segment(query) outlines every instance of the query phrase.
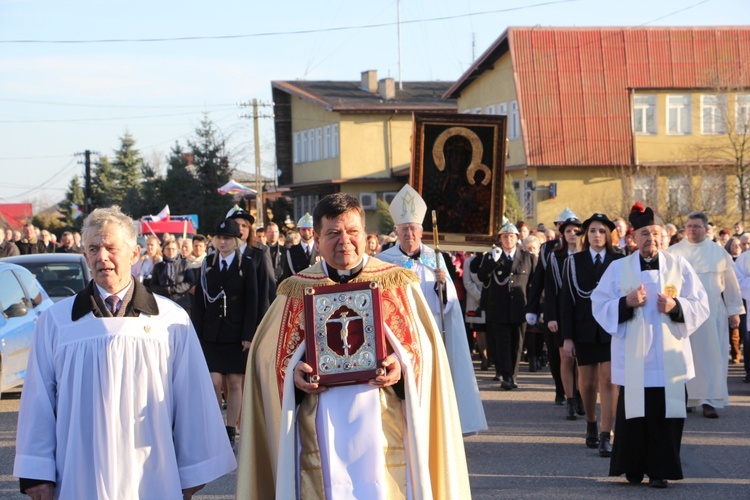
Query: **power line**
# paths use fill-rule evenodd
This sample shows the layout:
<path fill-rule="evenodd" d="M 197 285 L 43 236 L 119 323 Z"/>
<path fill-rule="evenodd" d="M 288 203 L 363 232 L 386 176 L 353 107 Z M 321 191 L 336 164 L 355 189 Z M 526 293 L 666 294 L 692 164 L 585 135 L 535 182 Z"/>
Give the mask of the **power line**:
<path fill-rule="evenodd" d="M 85 122 L 95 122 L 111 120 L 125 120 L 149 118 L 158 118 L 179 116 L 194 115 L 197 111 L 191 111 L 189 112 L 173 113 L 150 115 L 111 117 L 88 118 L 68 119 L 49 119 L 27 120 L 0 120 L 0 124 L 43 123 L 62 123 Z M 217 109 L 210 112 L 221 111 L 224 109 Z"/>
<path fill-rule="evenodd" d="M 266 32 L 231 35 L 193 36 L 154 38 L 108 39 L 74 40 L 56 40 L 22 39 L 0 40 L 0 44 L 82 44 L 105 43 L 148 43 L 194 41 L 207 40 L 222 40 L 282 36 L 304 35 L 308 34 L 389 27 L 395 26 L 397 22 L 385 22 L 372 24 L 289 31 Z M 559 0 L 545 2 L 524 6 L 445 16 L 430 18 L 401 21 L 401 25 L 435 22 L 492 14 L 503 13 L 560 4 L 575 2 L 580 0 Z"/>
<path fill-rule="evenodd" d="M 233 103 L 213 104 L 191 105 L 128 105 L 98 104 L 70 103 L 62 102 L 42 101 L 6 98 L 0 98 L 0 102 L 12 102 L 30 104 L 76 107 L 93 108 L 116 108 L 131 109 L 135 108 L 142 109 L 177 109 L 192 108 L 194 109 L 216 107 L 227 108 L 235 105 Z"/>

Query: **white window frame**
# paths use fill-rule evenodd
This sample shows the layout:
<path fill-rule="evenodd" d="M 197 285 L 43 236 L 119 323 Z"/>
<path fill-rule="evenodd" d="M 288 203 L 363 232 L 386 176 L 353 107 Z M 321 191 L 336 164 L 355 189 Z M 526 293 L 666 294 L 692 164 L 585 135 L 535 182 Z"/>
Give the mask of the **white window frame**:
<path fill-rule="evenodd" d="M 505 102 L 501 102 L 496 105 L 497 113 L 499 115 L 507 116 L 508 112 L 507 111 L 507 103 Z"/>
<path fill-rule="evenodd" d="M 508 127 L 508 138 L 513 141 L 519 139 L 520 135 L 520 115 L 517 100 L 512 100 L 509 104 Z"/>
<path fill-rule="evenodd" d="M 726 212 L 727 193 L 726 176 L 719 174 L 704 174 L 701 180 L 701 193 L 703 204 L 703 208 L 706 213 L 713 214 L 725 214 Z"/>
<path fill-rule="evenodd" d="M 307 132 L 308 131 L 304 130 L 299 132 L 300 136 L 300 145 L 299 162 L 304 164 L 307 160 Z"/>
<path fill-rule="evenodd" d="M 692 206 L 691 195 L 691 189 L 690 179 L 684 175 L 679 175 L 677 176 L 670 176 L 667 181 L 667 197 L 670 208 L 675 209 L 678 213 L 683 214 L 690 212 L 690 207 Z"/>
<path fill-rule="evenodd" d="M 314 161 L 314 134 L 312 129 L 306 130 L 307 136 L 307 147 L 306 156 L 308 162 Z"/>
<path fill-rule="evenodd" d="M 719 94 L 703 94 L 701 97 L 701 115 L 700 119 L 701 125 L 701 133 L 704 135 L 717 135 L 726 133 L 726 122 L 724 118 L 724 113 L 726 109 L 726 96 Z"/>
<path fill-rule="evenodd" d="M 481 107 L 477 107 L 473 109 L 471 113 L 474 114 L 478 114 L 476 115 L 482 114 L 482 109 Z"/>
<path fill-rule="evenodd" d="M 319 127 L 315 129 L 315 148 L 314 157 L 315 161 L 321 160 L 322 156 L 322 151 L 323 147 L 322 144 L 322 129 L 323 128 Z"/>
<path fill-rule="evenodd" d="M 653 176 L 640 175 L 633 178 L 633 201 L 639 201 L 648 206 L 655 206 L 656 196 L 656 178 Z"/>
<path fill-rule="evenodd" d="M 735 132 L 742 135 L 746 135 L 750 134 L 750 94 L 737 94 L 735 98 L 736 107 L 735 114 Z"/>
<path fill-rule="evenodd" d="M 332 141 L 331 158 L 338 158 L 340 153 L 339 150 L 339 124 L 335 124 L 331 126 Z"/>
<path fill-rule="evenodd" d="M 299 132 L 295 132 L 294 135 L 294 146 L 292 147 L 294 158 L 294 163 L 299 163 L 299 143 L 300 139 L 299 136 Z"/>
<path fill-rule="evenodd" d="M 692 96 L 689 94 L 668 94 L 666 97 L 666 113 L 667 135 L 692 135 L 692 116 L 691 112 L 692 102 Z"/>
<path fill-rule="evenodd" d="M 633 131 L 636 135 L 654 135 L 657 133 L 656 112 L 657 100 L 656 95 L 650 94 L 641 94 L 639 95 L 634 95 L 633 102 L 633 117 L 632 121 Z"/>
<path fill-rule="evenodd" d="M 323 132 L 323 159 L 327 159 L 331 157 L 331 126 L 329 125 L 324 127 Z"/>
<path fill-rule="evenodd" d="M 495 106 L 491 104 L 492 105 L 487 105 L 485 108 L 485 114 L 488 115 L 495 115 Z"/>

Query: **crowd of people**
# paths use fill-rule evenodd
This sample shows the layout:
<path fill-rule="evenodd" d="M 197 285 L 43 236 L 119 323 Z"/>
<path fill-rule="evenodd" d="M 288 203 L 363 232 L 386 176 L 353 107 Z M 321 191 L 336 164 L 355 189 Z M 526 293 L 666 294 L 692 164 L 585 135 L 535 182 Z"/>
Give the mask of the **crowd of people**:
<path fill-rule="evenodd" d="M 101 402 L 123 397 L 108 383 L 87 394 L 74 391 L 51 407 L 49 378 L 57 375 L 49 357 L 60 347 L 55 337 L 62 324 L 90 318 L 102 334 L 94 347 L 71 346 L 64 358 L 75 365 L 98 357 L 99 379 L 122 376 L 129 368 L 162 381 L 146 391 L 174 391 L 172 404 L 196 383 L 203 402 L 209 387 L 213 410 L 201 415 L 201 424 L 226 428 L 224 443 L 233 448 L 240 436 L 238 498 L 299 497 L 306 485 L 335 498 L 363 490 L 375 495 L 464 497 L 469 488 L 461 437 L 487 430 L 472 357 L 480 371 L 492 370 L 500 391 L 522 390 L 518 375 L 524 361 L 531 373 L 548 366 L 555 385 L 553 402 L 565 408 L 561 418 L 586 421 L 584 444 L 610 460 L 610 474 L 664 488 L 669 480 L 682 478 L 679 450 L 685 413 L 699 408 L 705 418 L 716 418 L 728 402 L 727 365 L 745 360 L 745 382 L 750 382 L 745 298 L 750 299 L 750 235 L 739 221 L 731 231 L 714 227 L 703 212 L 688 213 L 684 229 L 663 223 L 651 209 L 636 203 L 627 219 L 595 213 L 582 220 L 567 208 L 554 220 L 555 229 L 504 221 L 495 245 L 486 252 L 438 252 L 422 243 L 422 224 L 427 208 L 419 194 L 407 184 L 389 206 L 395 229 L 391 235 L 366 234 L 362 205 L 345 193 L 326 197 L 289 232 L 272 222 L 259 229 L 253 216 L 235 205 L 209 237 L 148 236 L 141 250 L 120 209 L 98 209 L 85 220 L 83 233 L 94 281 L 86 290 L 57 307 L 36 334 L 21 411 L 16 472 L 24 492 L 79 491 L 56 482 L 91 481 L 79 473 L 67 471 L 42 445 L 79 436 L 52 423 L 61 408 L 80 403 L 95 413 Z M 313 369 L 305 345 L 304 297 L 311 287 L 363 282 L 375 283 L 382 290 L 387 354 L 377 375 L 368 383 L 325 387 L 310 378 Z M 183 346 L 187 357 L 139 369 L 128 357 L 113 364 L 105 344 L 119 334 L 111 329 L 109 318 L 128 318 L 122 328 L 163 329 L 165 343 L 185 342 L 168 323 L 142 326 L 136 319 L 146 315 L 161 316 L 161 308 L 194 339 Z M 178 484 L 186 496 L 235 466 L 220 443 L 203 443 L 193 451 L 214 462 L 208 474 L 183 474 L 179 449 L 155 462 L 135 455 L 128 458 L 129 468 L 180 469 Z M 0 255 L 83 251 L 80 234 L 65 232 L 57 244 L 53 234 L 25 225 L 22 234 L 0 233 Z M 91 463 L 92 470 L 109 473 L 102 491 L 134 491 L 103 456 Z M 169 418 L 155 409 L 145 427 L 167 425 Z M 31 425 L 51 425 L 51 434 L 40 444 Z M 174 369 L 186 379 L 179 387 L 164 383 Z M 344 445 L 354 439 L 362 445 L 356 452 Z M 101 426 L 117 420 L 105 410 Z M 446 392 L 430 389 L 447 384 L 454 389 Z M 120 446 L 119 438 L 111 438 L 110 447 Z M 112 240 L 123 249 L 113 253 Z"/>

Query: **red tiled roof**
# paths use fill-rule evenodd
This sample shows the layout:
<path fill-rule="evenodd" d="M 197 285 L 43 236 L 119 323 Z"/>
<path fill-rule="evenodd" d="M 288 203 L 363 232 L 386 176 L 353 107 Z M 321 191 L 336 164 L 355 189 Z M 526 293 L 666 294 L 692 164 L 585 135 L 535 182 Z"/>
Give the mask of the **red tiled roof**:
<path fill-rule="evenodd" d="M 697 27 L 663 28 L 638 27 L 634 28 L 508 28 L 443 96 L 457 99 L 461 91 L 502 56 L 510 51 L 528 166 L 591 166 L 632 164 L 632 143 L 629 93 L 631 89 L 685 89 L 750 88 L 750 27 Z"/>

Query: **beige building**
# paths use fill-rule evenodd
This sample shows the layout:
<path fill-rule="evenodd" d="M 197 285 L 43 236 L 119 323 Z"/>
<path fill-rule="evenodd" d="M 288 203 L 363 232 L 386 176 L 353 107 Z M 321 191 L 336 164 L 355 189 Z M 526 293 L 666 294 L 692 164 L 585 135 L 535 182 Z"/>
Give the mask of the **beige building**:
<path fill-rule="evenodd" d="M 750 189 L 742 197 L 736 175 L 738 167 L 750 176 L 750 27 L 690 28 L 508 28 L 443 96 L 458 101 L 459 112 L 508 115 L 508 149 L 507 168 L 527 222 L 549 224 L 567 205 L 582 218 L 601 210 L 614 217 L 626 214 L 635 200 L 657 207 L 663 218 L 680 223 L 690 209 L 706 210 L 717 224 L 728 225 L 740 217 L 740 199 L 750 200 Z"/>
<path fill-rule="evenodd" d="M 278 187 L 294 200 L 294 220 L 312 209 L 320 198 L 335 192 L 343 191 L 359 197 L 367 211 L 367 232 L 378 232 L 379 218 L 376 213 L 377 200 L 389 201 L 408 179 L 411 157 L 412 112 L 456 112 L 455 99 L 442 99 L 451 82 L 403 82 L 403 90 L 393 78 L 378 79 L 375 71 L 361 72 L 361 81 L 272 81 L 272 88 L 275 111 L 275 132 L 277 165 L 280 172 Z"/>

